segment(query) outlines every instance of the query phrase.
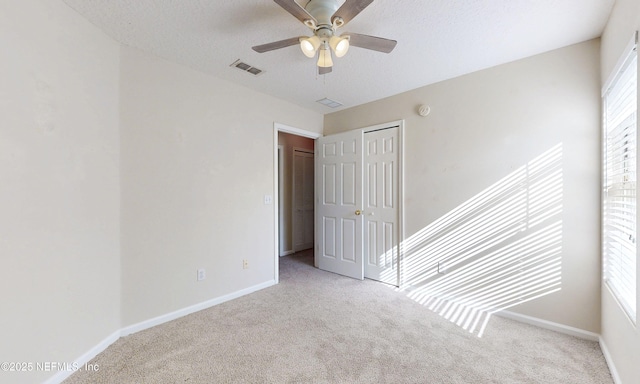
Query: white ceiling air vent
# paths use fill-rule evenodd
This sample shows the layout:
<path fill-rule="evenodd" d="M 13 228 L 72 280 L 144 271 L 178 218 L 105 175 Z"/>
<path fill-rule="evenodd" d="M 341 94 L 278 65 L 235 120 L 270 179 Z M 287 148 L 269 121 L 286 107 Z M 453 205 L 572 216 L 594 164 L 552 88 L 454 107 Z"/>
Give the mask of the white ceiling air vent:
<path fill-rule="evenodd" d="M 325 98 L 315 101 L 331 108 L 336 108 L 342 106 L 343 104 L 339 102 L 332 100 L 328 98 Z"/>
<path fill-rule="evenodd" d="M 261 74 L 265 72 L 264 71 L 241 61 L 240 58 L 230 65 L 230 66 L 251 74 L 256 76 Z"/>

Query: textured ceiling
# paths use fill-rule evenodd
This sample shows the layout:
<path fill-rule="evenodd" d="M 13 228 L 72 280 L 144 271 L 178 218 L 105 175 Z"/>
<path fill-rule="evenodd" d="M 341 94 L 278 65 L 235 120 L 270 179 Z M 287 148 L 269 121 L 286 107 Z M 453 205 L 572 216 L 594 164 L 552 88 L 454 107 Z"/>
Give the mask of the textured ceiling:
<path fill-rule="evenodd" d="M 318 76 L 314 60 L 306 58 L 297 46 L 260 54 L 253 51 L 252 46 L 296 36 L 309 35 L 309 30 L 296 19 L 270 0 L 63 0 L 71 7 L 119 42 L 227 80 L 277 97 L 324 114 L 375 100 L 475 71 L 587 40 L 600 36 L 615 0 L 377 0 L 339 31 L 367 34 L 397 40 L 398 44 L 393 53 L 387 54 L 352 47 L 344 58 L 334 59 L 333 73 Z M 228 66 L 239 59 L 264 71 L 260 76 L 254 76 Z M 314 102 L 325 97 L 344 103 L 342 108 L 332 109 Z"/>

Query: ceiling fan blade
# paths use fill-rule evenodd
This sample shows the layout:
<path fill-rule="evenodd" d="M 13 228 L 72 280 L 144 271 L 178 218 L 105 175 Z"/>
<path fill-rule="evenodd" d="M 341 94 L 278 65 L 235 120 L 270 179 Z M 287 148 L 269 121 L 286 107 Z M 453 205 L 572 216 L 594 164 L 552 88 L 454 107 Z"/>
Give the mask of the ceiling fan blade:
<path fill-rule="evenodd" d="M 348 23 L 351 20 L 356 16 L 369 5 L 374 1 L 372 0 L 346 0 L 342 6 L 336 11 L 332 17 L 332 21 L 337 17 L 342 18 L 344 24 Z"/>
<path fill-rule="evenodd" d="M 252 47 L 253 50 L 259 53 L 262 53 L 283 48 L 290 46 L 299 44 L 300 37 L 291 38 L 274 42 L 256 46 Z"/>
<path fill-rule="evenodd" d="M 332 67 L 318 67 L 318 74 L 321 75 L 323 75 L 332 72 Z"/>
<path fill-rule="evenodd" d="M 300 21 L 304 23 L 306 19 L 307 20 L 313 20 L 314 24 L 318 21 L 294 0 L 273 0 L 285 10 L 295 17 Z"/>
<path fill-rule="evenodd" d="M 350 36 L 349 43 L 350 45 L 371 50 L 380 51 L 378 52 L 390 53 L 395 47 L 398 41 L 373 36 L 353 33 L 343 33 L 342 36 L 346 35 Z"/>

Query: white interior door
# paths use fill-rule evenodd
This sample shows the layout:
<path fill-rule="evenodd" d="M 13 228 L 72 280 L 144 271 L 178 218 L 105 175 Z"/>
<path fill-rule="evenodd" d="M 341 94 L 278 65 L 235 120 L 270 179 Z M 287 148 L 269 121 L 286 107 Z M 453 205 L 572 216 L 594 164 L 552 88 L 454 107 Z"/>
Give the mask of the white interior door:
<path fill-rule="evenodd" d="M 364 277 L 399 286 L 398 240 L 399 236 L 399 143 L 399 127 L 394 127 L 364 133 L 364 255 Z"/>
<path fill-rule="evenodd" d="M 316 196 L 317 200 L 316 211 L 316 245 L 316 266 L 321 269 L 358 279 L 364 279 L 364 271 L 362 254 L 363 242 L 363 217 L 360 213 L 362 208 L 362 162 L 363 158 L 362 147 L 362 131 L 358 130 L 319 138 L 316 147 Z"/>
<path fill-rule="evenodd" d="M 293 248 L 294 252 L 312 248 L 314 244 L 314 153 L 295 150 L 293 152 L 293 220 Z"/>

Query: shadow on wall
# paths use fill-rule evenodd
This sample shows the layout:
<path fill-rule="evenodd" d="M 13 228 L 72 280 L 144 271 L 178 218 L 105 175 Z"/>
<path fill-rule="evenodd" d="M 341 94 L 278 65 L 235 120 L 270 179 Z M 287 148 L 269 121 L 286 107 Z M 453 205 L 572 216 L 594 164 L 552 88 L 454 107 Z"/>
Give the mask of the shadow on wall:
<path fill-rule="evenodd" d="M 562 219 L 563 197 L 562 144 L 558 144 L 413 235 L 401 244 L 404 255 L 403 274 L 403 286 L 409 297 L 472 333 L 477 333 L 481 337 L 492 314 L 497 312 L 560 290 L 561 286 Z"/>

